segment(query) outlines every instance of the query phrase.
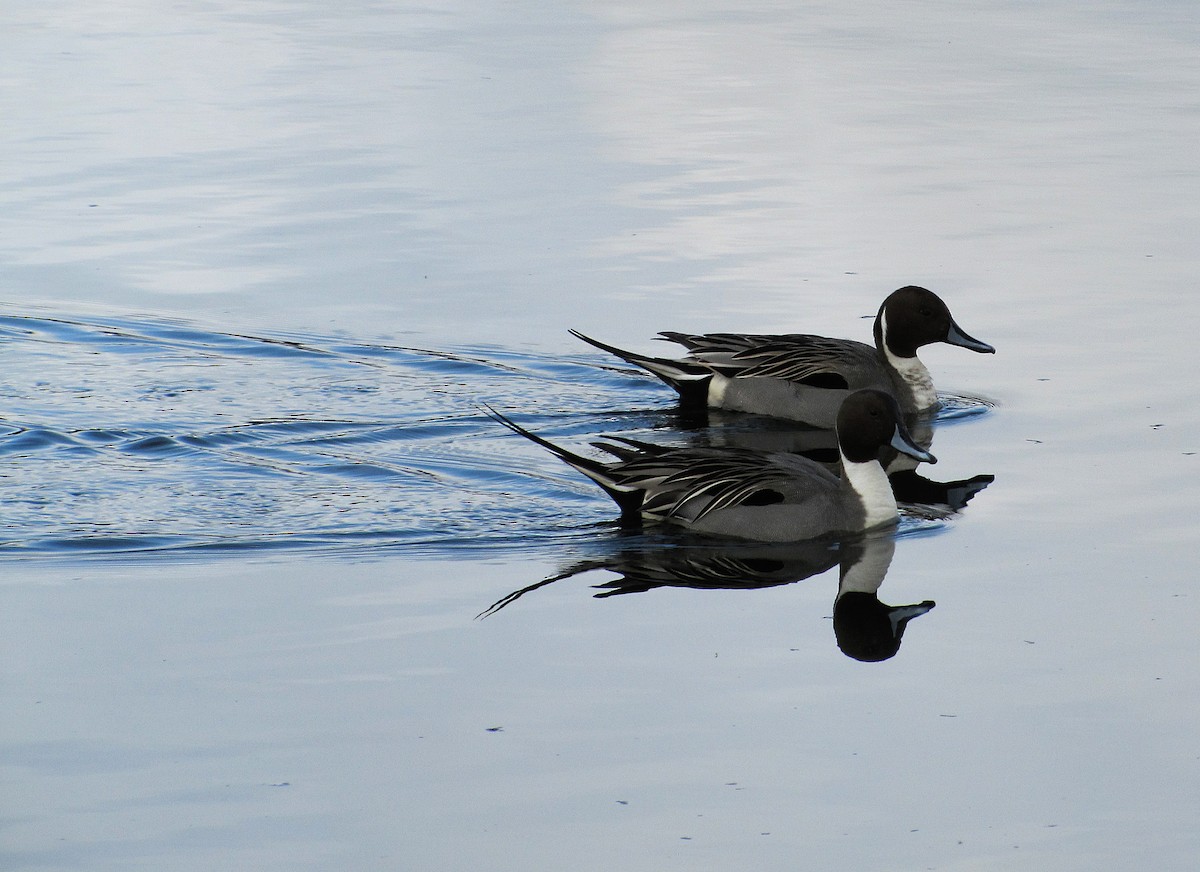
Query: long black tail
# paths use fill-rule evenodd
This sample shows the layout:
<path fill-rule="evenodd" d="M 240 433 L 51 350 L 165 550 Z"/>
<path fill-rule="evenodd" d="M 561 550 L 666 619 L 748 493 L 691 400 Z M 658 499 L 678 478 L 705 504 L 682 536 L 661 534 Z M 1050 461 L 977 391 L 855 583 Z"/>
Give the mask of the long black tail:
<path fill-rule="evenodd" d="M 695 361 L 653 357 L 618 348 L 590 337 L 570 328 L 571 335 L 652 373 L 678 392 L 682 403 L 690 407 L 704 408 L 707 404 L 708 391 L 714 372 L 704 364 Z"/>
<path fill-rule="evenodd" d="M 623 514 L 636 515 L 640 510 L 644 495 L 644 490 L 621 484 L 613 474 L 612 469 L 608 464 L 574 453 L 526 429 L 484 403 L 481 408 L 490 417 L 513 432 L 524 437 L 548 450 L 565 463 L 578 471 L 599 485 L 617 504 Z"/>

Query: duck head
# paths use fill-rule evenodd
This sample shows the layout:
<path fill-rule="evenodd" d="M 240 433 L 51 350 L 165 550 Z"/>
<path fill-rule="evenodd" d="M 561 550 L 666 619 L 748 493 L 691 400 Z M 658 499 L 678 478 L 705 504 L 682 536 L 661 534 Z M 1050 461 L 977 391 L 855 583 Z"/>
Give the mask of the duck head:
<path fill-rule="evenodd" d="M 981 353 L 995 353 L 994 347 L 970 336 L 957 325 L 945 303 L 933 292 L 919 286 L 906 286 L 891 293 L 881 305 L 874 324 L 875 344 L 882 352 L 885 348 L 897 357 L 913 357 L 920 346 L 940 342 L 966 348 Z"/>
<path fill-rule="evenodd" d="M 843 402 L 839 411 L 836 428 L 840 450 L 846 460 L 857 463 L 877 460 L 881 449 L 889 445 L 897 450 L 918 460 L 931 464 L 937 462 L 933 455 L 916 444 L 909 432 L 898 404 L 892 396 L 879 390 L 867 389 L 850 394 Z"/>

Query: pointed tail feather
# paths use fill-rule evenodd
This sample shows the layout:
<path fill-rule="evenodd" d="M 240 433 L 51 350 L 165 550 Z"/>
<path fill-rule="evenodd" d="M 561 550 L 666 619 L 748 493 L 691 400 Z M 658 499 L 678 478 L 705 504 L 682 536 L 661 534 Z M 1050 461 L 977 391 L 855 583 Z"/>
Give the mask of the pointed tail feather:
<path fill-rule="evenodd" d="M 526 429 L 484 403 L 481 408 L 490 417 L 513 432 L 545 448 L 561 460 L 599 485 L 617 504 L 623 513 L 637 513 L 640 509 L 644 494 L 644 490 L 620 484 L 614 476 L 608 464 L 574 453 Z"/>
<path fill-rule="evenodd" d="M 712 369 L 703 364 L 693 361 L 654 357 L 618 348 L 590 337 L 570 328 L 569 333 L 577 338 L 652 373 L 678 392 L 682 402 L 688 405 L 706 406 L 709 384 L 714 374 Z"/>

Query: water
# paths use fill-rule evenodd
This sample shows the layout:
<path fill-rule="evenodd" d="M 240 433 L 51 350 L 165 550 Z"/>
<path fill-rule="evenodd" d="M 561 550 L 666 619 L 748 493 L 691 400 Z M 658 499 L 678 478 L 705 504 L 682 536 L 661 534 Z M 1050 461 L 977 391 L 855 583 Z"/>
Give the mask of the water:
<path fill-rule="evenodd" d="M 483 403 L 514 410 L 555 438 L 595 436 L 594 427 L 642 438 L 678 429 L 673 394 L 657 382 L 593 353 L 551 356 L 494 347 L 425 349 L 302 335 L 267 337 L 225 334 L 178 322 L 115 318 L 95 323 L 62 315 L 0 317 L 10 367 L 2 448 L 13 495 L 6 511 L 10 537 L 0 548 L 11 557 L 118 552 L 190 556 L 193 551 L 339 550 L 362 557 L 377 548 L 404 547 L 406 553 L 527 547 L 542 538 L 553 544 L 593 536 L 615 512 L 586 485 L 513 440 L 484 413 Z M 773 421 L 736 417 L 683 431 L 684 441 L 738 443 L 779 434 L 778 450 L 792 450 L 791 439 L 811 435 Z M 985 409 L 981 402 L 956 397 L 942 414 L 948 420 Z M 562 413 L 557 406 L 561 402 L 606 413 Z"/>
<path fill-rule="evenodd" d="M 1200 19 L 1188 4 L 1072 6 L 821 4 L 533 6 L 272 3 L 171 8 L 129 1 L 99 10 L 68 0 L 6 11 L 0 56 L 0 483 L 4 487 L 0 851 L 5 869 L 541 869 L 893 868 L 898 869 L 1193 869 L 1198 845 L 1194 572 L 1198 404 L 1191 363 L 1200 118 Z M 569 337 L 568 326 L 635 350 L 663 352 L 656 330 L 804 330 L 866 339 L 881 297 L 908 282 L 940 291 L 966 331 L 998 347 L 995 358 L 939 347 L 923 355 L 949 405 L 937 422 L 931 478 L 947 482 L 995 477 L 959 512 L 912 505 L 889 548 L 764 550 L 620 529 L 611 502 L 551 457 L 486 419 L 483 402 L 574 448 L 605 432 L 673 443 L 793 440 L 793 429 L 736 416 L 700 426 L 675 414 L 670 391 Z M 896 649 L 851 628 L 841 572 L 891 606 L 937 605 L 911 618 Z"/>
<path fill-rule="evenodd" d="M 500 348 L 423 349 L 299 335 L 269 337 L 223 334 L 180 323 L 115 318 L 102 323 L 26 316 L 4 318 L 14 391 L 8 390 L 5 447 L 14 493 L 32 496 L 11 501 L 8 517 L 13 537 L 3 547 L 15 555 L 48 556 L 57 552 L 315 549 L 429 548 L 517 545 L 536 535 L 550 506 L 500 508 L 504 487 L 523 482 L 493 445 L 499 434 L 478 405 L 485 400 L 511 408 L 555 400 L 547 384 L 575 380 L 577 395 L 590 394 L 592 404 L 610 387 L 645 386 L 643 381 L 571 358 L 516 353 Z M 67 381 L 46 378 L 47 374 L 65 373 Z"/>

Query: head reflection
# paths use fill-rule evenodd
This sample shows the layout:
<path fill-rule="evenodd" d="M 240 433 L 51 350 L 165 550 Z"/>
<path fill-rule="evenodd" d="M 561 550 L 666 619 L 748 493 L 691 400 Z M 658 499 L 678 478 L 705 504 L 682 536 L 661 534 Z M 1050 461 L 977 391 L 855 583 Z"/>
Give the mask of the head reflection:
<path fill-rule="evenodd" d="M 834 603 L 833 623 L 839 649 L 849 657 L 864 662 L 879 662 L 893 657 L 898 651 L 905 628 L 909 621 L 931 610 L 936 604 L 931 600 L 909 605 L 889 606 L 879 600 L 878 591 L 889 568 L 894 553 L 895 541 L 891 536 L 877 535 L 843 543 L 838 593 Z"/>
<path fill-rule="evenodd" d="M 834 604 L 833 625 L 839 649 L 849 657 L 866 662 L 880 662 L 896 655 L 908 622 L 935 607 L 931 600 L 909 605 L 887 606 L 876 596 L 890 566 L 895 548 L 894 532 L 888 531 L 833 541 L 812 541 L 769 545 L 738 542 L 651 540 L 644 537 L 617 543 L 611 554 L 575 562 L 559 573 L 506 595 L 479 615 L 482 619 L 498 612 L 534 590 L 595 570 L 607 570 L 618 577 L 594 586 L 596 599 L 645 592 L 662 587 L 702 589 L 756 589 L 795 583 L 839 566 L 839 584 Z"/>

